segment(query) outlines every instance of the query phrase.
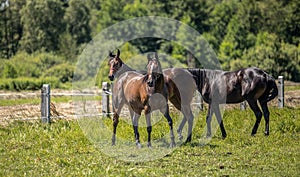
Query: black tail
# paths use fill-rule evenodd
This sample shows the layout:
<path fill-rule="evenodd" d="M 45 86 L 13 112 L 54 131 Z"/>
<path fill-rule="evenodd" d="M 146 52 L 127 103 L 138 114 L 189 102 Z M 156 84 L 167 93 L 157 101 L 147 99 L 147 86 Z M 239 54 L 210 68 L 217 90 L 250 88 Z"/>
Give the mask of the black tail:
<path fill-rule="evenodd" d="M 278 94 L 278 90 L 275 79 L 271 77 L 268 79 L 267 90 L 265 91 L 268 91 L 266 100 L 264 101 L 268 102 L 275 98 Z"/>

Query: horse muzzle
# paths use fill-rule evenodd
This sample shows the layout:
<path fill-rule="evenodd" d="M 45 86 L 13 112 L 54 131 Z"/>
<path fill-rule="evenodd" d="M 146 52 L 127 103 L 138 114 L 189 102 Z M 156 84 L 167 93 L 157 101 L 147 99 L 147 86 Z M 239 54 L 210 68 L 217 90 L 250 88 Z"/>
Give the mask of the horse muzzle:
<path fill-rule="evenodd" d="M 110 81 L 113 81 L 114 79 L 114 75 L 109 75 L 108 77 Z"/>
<path fill-rule="evenodd" d="M 154 82 L 151 80 L 152 81 L 148 81 L 147 84 L 149 87 L 153 87 L 154 86 Z"/>

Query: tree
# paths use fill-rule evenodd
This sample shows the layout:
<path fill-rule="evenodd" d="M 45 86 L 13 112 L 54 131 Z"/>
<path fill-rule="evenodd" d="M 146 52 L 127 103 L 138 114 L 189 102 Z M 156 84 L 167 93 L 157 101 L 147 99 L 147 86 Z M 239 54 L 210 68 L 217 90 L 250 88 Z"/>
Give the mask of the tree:
<path fill-rule="evenodd" d="M 64 18 L 65 19 L 66 27 L 66 31 L 71 34 L 72 37 L 78 46 L 81 44 L 88 42 L 91 40 L 91 29 L 89 25 L 90 21 L 90 11 L 88 7 L 86 5 L 84 1 L 78 0 L 70 0 L 69 2 L 69 6 L 66 10 Z"/>
<path fill-rule="evenodd" d="M 25 4 L 25 0 L 2 0 L 2 2 L 0 2 L 0 51 L 0 58 L 4 58 L 8 59 L 17 53 L 19 46 L 19 42 L 22 36 L 23 28 L 22 29 L 20 10 Z"/>
<path fill-rule="evenodd" d="M 28 0 L 25 7 L 21 11 L 22 18 L 21 19 L 24 26 L 24 31 L 23 36 L 21 42 L 22 49 L 29 53 L 33 53 L 33 52 L 41 50 L 50 51 L 57 51 L 59 44 L 59 36 L 65 29 L 65 25 L 63 20 L 64 12 L 63 5 L 61 1 L 57 0 L 49 0 L 45 1 L 41 0 Z"/>

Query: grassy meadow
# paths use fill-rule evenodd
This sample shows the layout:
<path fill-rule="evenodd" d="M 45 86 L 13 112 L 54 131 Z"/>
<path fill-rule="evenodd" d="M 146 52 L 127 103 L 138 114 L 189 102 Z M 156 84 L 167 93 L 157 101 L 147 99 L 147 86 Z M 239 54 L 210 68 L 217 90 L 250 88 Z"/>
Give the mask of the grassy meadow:
<path fill-rule="evenodd" d="M 193 138 L 193 142 L 183 145 L 179 145 L 163 157 L 156 160 L 145 162 L 132 162 L 124 161 L 103 152 L 101 148 L 87 138 L 80 121 L 72 120 L 57 120 L 51 124 L 42 124 L 38 122 L 25 122 L 17 121 L 7 125 L 0 125 L 0 176 L 300 176 L 300 108 L 286 108 L 282 109 L 270 108 L 271 115 L 270 122 L 270 133 L 268 137 L 264 136 L 264 122 L 263 118 L 255 138 L 250 136 L 251 130 L 255 120 L 254 116 L 250 109 L 243 111 L 237 109 L 225 110 L 224 115 L 224 122 L 228 137 L 223 141 L 219 128 L 214 137 L 205 144 L 201 143 L 205 125 L 205 112 L 201 112 L 196 119 Z M 140 133 L 143 149 L 135 148 L 132 127 L 121 120 L 118 129 L 117 135 L 128 137 L 132 143 L 127 145 L 132 152 L 137 153 L 145 151 L 156 151 L 157 146 L 150 150 L 145 146 L 146 132 L 145 128 L 140 128 Z M 152 130 L 153 140 L 162 136 L 160 129 L 168 129 L 165 120 L 161 120 Z M 104 124 L 111 125 L 111 120 L 106 118 L 102 119 Z M 118 145 L 109 149 L 112 151 L 118 151 Z M 173 114 L 174 120 L 178 120 L 179 115 Z M 179 140 L 176 135 L 176 143 Z M 110 129 L 107 134 L 111 134 Z"/>

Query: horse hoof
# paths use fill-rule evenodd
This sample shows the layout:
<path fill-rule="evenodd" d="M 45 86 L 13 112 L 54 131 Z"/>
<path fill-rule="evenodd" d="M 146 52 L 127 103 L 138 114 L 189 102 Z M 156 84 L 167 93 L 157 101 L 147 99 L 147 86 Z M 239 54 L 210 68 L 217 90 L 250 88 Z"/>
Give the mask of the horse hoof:
<path fill-rule="evenodd" d="M 148 148 L 152 148 L 152 144 L 149 142 L 147 145 Z"/>
<path fill-rule="evenodd" d="M 208 139 L 211 139 L 213 137 L 210 135 L 206 135 L 207 140 Z"/>
<path fill-rule="evenodd" d="M 173 141 L 170 145 L 170 148 L 172 148 L 176 147 L 175 141 L 174 143 Z"/>
<path fill-rule="evenodd" d="M 114 146 L 115 146 L 115 141 L 112 141 L 111 145 Z"/>
<path fill-rule="evenodd" d="M 140 143 L 137 143 L 136 146 L 138 149 L 141 149 L 142 147 Z"/>
<path fill-rule="evenodd" d="M 266 137 L 267 136 L 269 135 L 269 132 L 266 132 L 264 133 Z"/>
<path fill-rule="evenodd" d="M 227 135 L 228 134 L 224 134 L 223 136 L 222 134 L 222 139 L 226 139 Z"/>
<path fill-rule="evenodd" d="M 178 137 L 181 142 L 183 138 L 184 137 L 180 134 L 178 134 Z"/>
<path fill-rule="evenodd" d="M 187 138 L 185 142 L 186 143 L 184 144 L 189 143 L 191 142 L 191 138 Z"/>

